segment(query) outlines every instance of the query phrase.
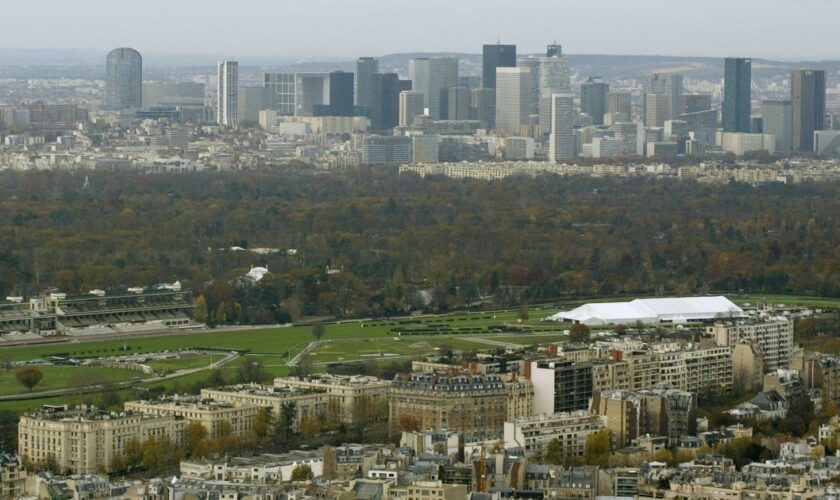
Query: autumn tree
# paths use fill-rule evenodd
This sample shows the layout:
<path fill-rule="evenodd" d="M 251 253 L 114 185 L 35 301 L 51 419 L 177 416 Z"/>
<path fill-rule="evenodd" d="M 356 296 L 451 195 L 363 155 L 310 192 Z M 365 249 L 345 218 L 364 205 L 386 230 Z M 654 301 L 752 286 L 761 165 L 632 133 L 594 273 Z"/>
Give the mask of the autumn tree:
<path fill-rule="evenodd" d="M 559 439 L 555 438 L 550 441 L 547 447 L 546 455 L 543 460 L 545 464 L 550 465 L 561 465 L 564 459 L 563 454 L 563 449 Z"/>
<path fill-rule="evenodd" d="M 44 376 L 43 372 L 39 367 L 30 365 L 19 368 L 15 371 L 15 377 L 18 383 L 26 387 L 29 392 L 40 383 Z"/>
<path fill-rule="evenodd" d="M 260 408 L 258 411 L 254 421 L 253 430 L 255 436 L 260 443 L 270 435 L 272 421 L 271 414 L 267 408 Z"/>
<path fill-rule="evenodd" d="M 573 343 L 584 343 L 590 341 L 590 328 L 586 325 L 582 323 L 576 323 L 571 326 L 569 336 L 569 341 Z"/>
<path fill-rule="evenodd" d="M 399 414 L 397 423 L 398 425 L 398 430 L 401 432 L 416 432 L 420 430 L 422 423 L 421 419 L 415 415 L 405 414 Z"/>
<path fill-rule="evenodd" d="M 195 299 L 193 311 L 193 319 L 197 322 L 202 323 L 206 323 L 208 319 L 209 313 L 206 299 L 202 294 Z"/>
<path fill-rule="evenodd" d="M 186 440 L 185 448 L 187 454 L 191 457 L 201 458 L 197 452 L 201 443 L 207 438 L 208 434 L 207 429 L 199 422 L 193 421 L 188 424 L 185 432 Z"/>
<path fill-rule="evenodd" d="M 587 438 L 585 442 L 584 453 L 584 460 L 587 465 L 607 466 L 609 460 L 611 439 L 609 431 L 604 429 L 591 434 Z"/>

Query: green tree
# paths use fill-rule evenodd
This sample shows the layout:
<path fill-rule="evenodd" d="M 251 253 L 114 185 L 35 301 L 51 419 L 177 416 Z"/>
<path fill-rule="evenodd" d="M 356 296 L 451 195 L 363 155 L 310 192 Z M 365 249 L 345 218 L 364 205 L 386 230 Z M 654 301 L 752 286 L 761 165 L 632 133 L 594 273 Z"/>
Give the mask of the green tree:
<path fill-rule="evenodd" d="M 559 439 L 555 438 L 549 442 L 544 460 L 544 463 L 548 465 L 561 465 L 564 459 L 563 454 L 562 444 L 560 443 Z"/>
<path fill-rule="evenodd" d="M 324 336 L 326 332 L 326 327 L 322 324 L 317 324 L 312 327 L 312 335 L 316 341 L 320 341 Z"/>
<path fill-rule="evenodd" d="M 523 322 L 528 321 L 529 319 L 529 311 L 527 305 L 523 305 L 518 314 L 518 319 Z"/>
<path fill-rule="evenodd" d="M 15 377 L 18 383 L 26 387 L 29 392 L 40 383 L 44 376 L 43 372 L 39 367 L 30 365 L 19 368 L 15 371 Z"/>
<path fill-rule="evenodd" d="M 314 479 L 314 474 L 312 470 L 310 465 L 306 464 L 298 464 L 293 470 L 291 476 L 291 481 L 306 481 Z"/>
<path fill-rule="evenodd" d="M 130 469 L 138 467 L 141 464 L 143 452 L 141 443 L 137 437 L 131 437 L 125 444 L 123 453 L 126 467 Z"/>
<path fill-rule="evenodd" d="M 237 369 L 237 378 L 240 383 L 259 383 L 264 381 L 269 378 L 269 374 L 265 370 L 263 363 L 258 359 L 253 359 L 245 356 L 243 361 L 239 365 Z"/>

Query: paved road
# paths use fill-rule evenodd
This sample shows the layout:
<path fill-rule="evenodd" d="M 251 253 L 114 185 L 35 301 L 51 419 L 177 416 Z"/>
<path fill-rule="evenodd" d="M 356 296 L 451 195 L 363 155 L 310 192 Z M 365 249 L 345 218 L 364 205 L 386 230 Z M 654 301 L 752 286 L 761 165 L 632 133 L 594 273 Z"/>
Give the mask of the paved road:
<path fill-rule="evenodd" d="M 185 376 L 202 371 L 218 368 L 232 361 L 238 357 L 238 353 L 230 352 L 225 357 L 206 366 L 192 368 L 180 370 L 166 375 L 138 380 L 131 380 L 114 383 L 110 386 L 121 389 L 130 387 L 140 384 L 152 384 L 168 380 Z M 0 401 L 24 400 L 29 399 L 98 392 L 103 390 L 106 387 L 102 385 L 92 385 L 85 387 L 75 387 L 63 389 L 17 394 L 6 395 L 0 396 Z"/>

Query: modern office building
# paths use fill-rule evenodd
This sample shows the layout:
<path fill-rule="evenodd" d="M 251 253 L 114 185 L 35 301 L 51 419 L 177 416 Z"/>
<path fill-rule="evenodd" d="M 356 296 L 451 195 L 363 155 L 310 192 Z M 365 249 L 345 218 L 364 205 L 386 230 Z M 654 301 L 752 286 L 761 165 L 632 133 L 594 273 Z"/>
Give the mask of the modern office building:
<path fill-rule="evenodd" d="M 646 93 L 644 101 L 644 123 L 646 127 L 663 127 L 666 120 L 669 120 L 671 116 L 671 110 L 672 99 L 669 95 L 662 93 Z"/>
<path fill-rule="evenodd" d="M 623 156 L 633 156 L 642 154 L 638 142 L 640 124 L 636 122 L 619 122 L 612 125 L 612 129 L 616 132 L 617 136 L 621 136 L 624 144 L 623 151 Z"/>
<path fill-rule="evenodd" d="M 482 86 L 485 88 L 496 88 L 497 68 L 504 67 L 511 68 L 517 66 L 516 45 L 503 45 L 498 43 L 496 44 L 484 44 L 482 52 Z"/>
<path fill-rule="evenodd" d="M 693 93 L 691 94 L 680 94 L 677 98 L 677 115 L 712 110 L 712 98 L 711 94 L 705 93 Z"/>
<path fill-rule="evenodd" d="M 574 120 L 574 96 L 571 94 L 553 94 L 551 104 L 551 128 L 549 142 L 549 160 L 555 162 L 571 159 L 575 157 L 575 139 L 573 130 Z"/>
<path fill-rule="evenodd" d="M 530 363 L 530 374 L 526 371 L 526 377 L 529 375 L 534 387 L 536 413 L 556 413 L 587 409 L 589 405 L 589 399 L 592 395 L 593 386 L 592 367 L 591 363 L 576 363 L 570 360 L 560 359 L 553 361 L 535 361 Z"/>
<path fill-rule="evenodd" d="M 205 96 L 205 85 L 202 83 L 186 82 L 144 82 L 142 85 L 142 106 L 146 108 L 158 105 L 165 105 L 185 103 L 195 103 L 203 105 Z"/>
<path fill-rule="evenodd" d="M 589 77 L 586 82 L 581 85 L 581 112 L 590 116 L 594 125 L 600 125 L 604 123 L 604 115 L 607 111 L 607 94 L 609 91 L 609 85 L 603 82 L 597 81 L 593 77 Z"/>
<path fill-rule="evenodd" d="M 722 114 L 723 128 L 724 132 L 751 132 L 750 122 L 751 114 L 751 60 L 743 58 L 726 58 L 724 65 L 724 93 Z"/>
<path fill-rule="evenodd" d="M 295 116 L 295 104 L 296 92 L 295 88 L 296 82 L 296 77 L 294 73 L 266 73 L 264 76 L 264 85 L 268 90 L 269 106 L 281 116 Z"/>
<path fill-rule="evenodd" d="M 238 62 L 234 61 L 220 61 L 218 64 L 218 73 L 217 122 L 221 126 L 235 127 L 239 126 L 238 101 L 239 76 L 238 74 Z"/>
<path fill-rule="evenodd" d="M 399 97 L 399 127 L 409 127 L 413 125 L 415 117 L 424 115 L 424 96 L 422 92 L 410 90 L 400 92 Z"/>
<path fill-rule="evenodd" d="M 805 70 L 793 70 L 791 77 L 791 84 L 792 150 L 799 152 L 813 152 L 814 140 L 814 131 L 825 129 L 826 103 L 826 74 L 824 70 Z"/>
<path fill-rule="evenodd" d="M 262 86 L 242 86 L 238 88 L 237 103 L 237 111 L 240 123 L 247 122 L 250 124 L 259 124 L 259 114 L 261 110 L 269 109 L 270 103 L 270 97 L 269 90 Z"/>
<path fill-rule="evenodd" d="M 742 156 L 748 152 L 766 151 L 771 154 L 775 153 L 775 145 L 776 141 L 774 136 L 770 134 L 747 133 L 718 131 L 716 135 L 716 143 L 724 151 L 732 153 L 738 156 Z"/>
<path fill-rule="evenodd" d="M 538 115 L 541 134 L 547 138 L 551 128 L 551 95 L 556 94 L 562 94 L 571 93 L 569 82 L 570 76 L 568 61 L 558 56 L 550 57 L 530 57 L 519 60 L 518 66 L 528 69 L 531 73 L 531 87 L 529 99 L 529 114 Z"/>
<path fill-rule="evenodd" d="M 668 96 L 668 114 L 666 119 L 675 118 L 678 114 L 678 96 L 684 93 L 683 75 L 676 73 L 654 73 L 644 82 L 643 91 L 646 97 L 651 94 L 663 94 Z"/>
<path fill-rule="evenodd" d="M 465 87 L 448 87 L 440 90 L 440 119 L 445 120 L 470 120 L 471 93 L 469 88 Z"/>
<path fill-rule="evenodd" d="M 482 122 L 489 131 L 495 128 L 496 102 L 496 92 L 494 88 L 477 88 L 471 90 L 470 119 Z"/>
<path fill-rule="evenodd" d="M 439 158 L 439 145 L 438 136 L 434 135 L 415 135 L 411 137 L 412 141 L 412 148 L 411 155 L 413 163 L 437 163 Z"/>
<path fill-rule="evenodd" d="M 354 75 L 352 72 L 334 71 L 329 74 L 329 100 L 327 116 L 354 116 Z"/>
<path fill-rule="evenodd" d="M 445 57 L 411 59 L 409 66 L 410 78 L 412 82 L 412 89 L 424 93 L 425 106 L 429 111 L 429 116 L 435 119 L 442 119 L 442 112 L 440 102 L 441 90 L 453 87 L 457 87 L 459 83 L 458 72 L 458 59 Z"/>
<path fill-rule="evenodd" d="M 547 45 L 546 52 L 546 57 L 558 57 L 556 58 L 562 57 L 562 47 L 560 43 L 554 42 Z"/>
<path fill-rule="evenodd" d="M 528 116 L 531 86 L 531 75 L 529 69 L 514 67 L 498 67 L 495 81 L 496 87 L 496 116 L 495 123 L 497 131 L 510 135 L 520 135 L 521 126 L 525 123 Z"/>
<path fill-rule="evenodd" d="M 401 91 L 412 90 L 412 81 L 400 80 L 396 73 L 375 73 L 371 81 L 371 101 L 369 111 L 371 123 L 371 130 L 378 131 L 390 130 L 399 124 L 399 96 Z"/>
<path fill-rule="evenodd" d="M 614 117 L 619 117 L 620 119 L 615 120 L 614 123 L 621 122 L 629 122 L 632 117 L 632 113 L 631 94 L 626 92 L 609 92 L 607 95 L 607 105 L 606 112 Z"/>
<path fill-rule="evenodd" d="M 328 105 L 330 96 L 330 74 L 325 72 L 300 72 L 295 74 L 295 116 L 314 116 L 316 113 L 316 109 L 320 110 L 322 106 Z"/>
<path fill-rule="evenodd" d="M 110 110 L 137 109 L 142 107 L 142 57 L 139 52 L 131 48 L 117 48 L 108 53 L 106 60 L 106 73 L 105 90 L 106 94 L 105 107 Z"/>
<path fill-rule="evenodd" d="M 360 57 L 356 62 L 355 106 L 369 107 L 371 98 L 371 85 L 373 74 L 378 73 L 378 60 L 371 57 Z"/>

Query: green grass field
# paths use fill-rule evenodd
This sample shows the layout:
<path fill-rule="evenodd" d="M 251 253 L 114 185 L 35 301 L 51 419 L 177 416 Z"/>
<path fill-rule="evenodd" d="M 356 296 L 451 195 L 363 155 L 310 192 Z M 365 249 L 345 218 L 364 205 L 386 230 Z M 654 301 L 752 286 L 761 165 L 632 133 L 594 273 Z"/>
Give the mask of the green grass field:
<path fill-rule="evenodd" d="M 169 359 L 145 363 L 149 366 L 157 373 L 168 373 L 183 369 L 205 367 L 216 361 L 220 360 L 224 354 L 219 354 L 214 356 L 208 355 L 188 356 L 178 359 Z"/>
<path fill-rule="evenodd" d="M 519 310 L 418 317 L 396 321 L 392 320 L 348 321 L 326 325 L 325 339 L 356 339 L 360 341 L 327 343 L 314 351 L 311 358 L 314 363 L 366 360 L 387 362 L 390 357 L 380 355 L 385 352 L 403 356 L 432 353 L 436 347 L 445 345 L 456 351 L 470 350 L 487 351 L 497 347 L 467 339 L 460 336 L 486 337 L 499 341 L 521 345 L 540 344 L 565 340 L 560 334 L 566 325 L 547 325 L 538 321 L 556 312 L 556 308 L 531 308 L 529 312 L 530 321 L 518 324 Z M 212 331 L 128 340 L 95 341 L 34 346 L 0 348 L 0 361 L 19 361 L 54 355 L 77 357 L 95 357 L 121 354 L 125 345 L 128 352 L 154 352 L 194 347 L 246 350 L 249 354 L 226 365 L 221 371 L 229 381 L 233 381 L 239 364 L 248 360 L 260 359 L 270 376 L 289 375 L 288 357 L 297 353 L 313 340 L 311 325 L 226 332 Z M 123 381 L 141 375 L 137 372 L 118 369 L 62 367 L 45 367 L 45 378 L 35 391 L 72 387 L 82 370 L 115 381 Z M 730 299 L 739 304 L 763 301 L 840 309 L 840 299 L 781 295 L 729 295 Z M 204 366 L 210 363 L 209 355 L 150 363 L 158 373 Z M 0 410 L 20 411 L 47 403 L 74 402 L 74 397 L 0 402 Z M 163 387 L 166 392 L 172 392 L 209 377 L 207 370 L 150 385 Z M 0 373 L 0 394 L 15 394 L 26 390 L 17 384 L 12 373 Z M 563 310 L 587 301 L 626 300 L 631 298 L 599 298 L 563 301 Z M 525 334 L 494 334 L 494 330 L 505 325 L 520 326 Z M 823 340 L 825 352 L 840 352 L 840 344 Z M 415 335 L 404 335 L 395 340 L 395 329 L 409 330 Z M 433 349 L 412 347 L 419 343 L 428 343 Z M 322 371 L 325 365 L 315 365 L 315 371 Z"/>
<path fill-rule="evenodd" d="M 36 392 L 68 388 L 78 385 L 80 379 L 89 381 L 99 379 L 117 382 L 129 380 L 135 377 L 145 378 L 148 376 L 136 371 L 116 368 L 92 367 L 52 366 L 40 367 L 44 374 L 42 381 L 32 390 Z M 22 394 L 27 392 L 26 388 L 20 385 L 15 379 L 14 370 L 0 373 L 0 395 L 15 394 Z"/>

